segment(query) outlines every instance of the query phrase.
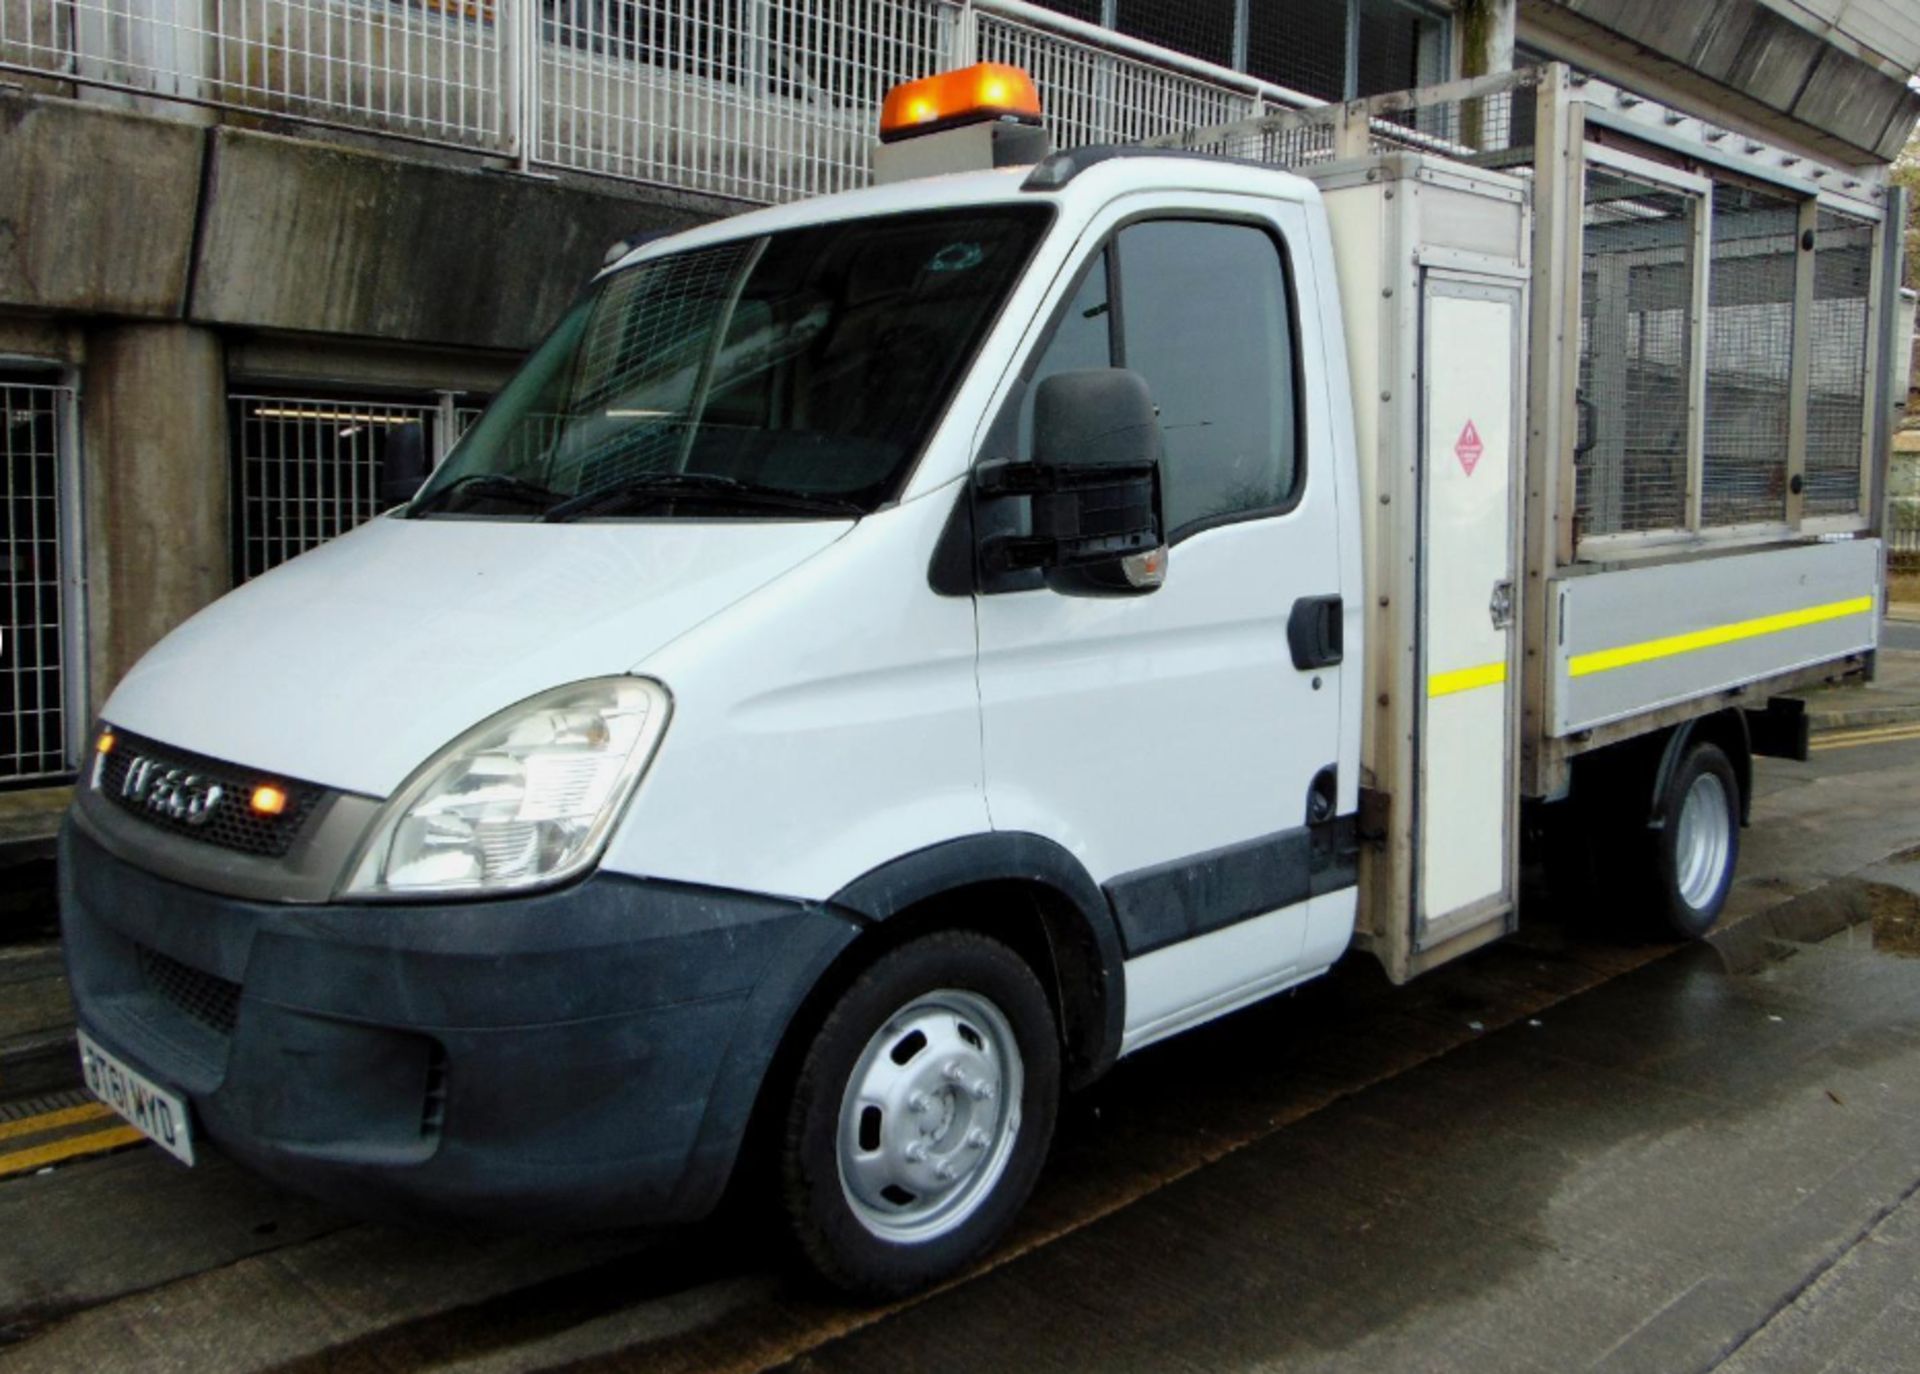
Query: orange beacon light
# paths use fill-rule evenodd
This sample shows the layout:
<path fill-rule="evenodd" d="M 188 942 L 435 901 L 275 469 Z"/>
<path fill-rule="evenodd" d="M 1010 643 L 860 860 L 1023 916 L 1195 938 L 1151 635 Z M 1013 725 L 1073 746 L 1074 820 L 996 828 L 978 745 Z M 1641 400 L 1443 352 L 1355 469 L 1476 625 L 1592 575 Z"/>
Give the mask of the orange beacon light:
<path fill-rule="evenodd" d="M 881 115 L 880 138 L 885 143 L 966 124 L 1002 120 L 1038 125 L 1041 113 L 1037 90 L 1031 77 L 1021 68 L 1001 63 L 986 62 L 904 83 L 891 89 L 885 97 Z"/>

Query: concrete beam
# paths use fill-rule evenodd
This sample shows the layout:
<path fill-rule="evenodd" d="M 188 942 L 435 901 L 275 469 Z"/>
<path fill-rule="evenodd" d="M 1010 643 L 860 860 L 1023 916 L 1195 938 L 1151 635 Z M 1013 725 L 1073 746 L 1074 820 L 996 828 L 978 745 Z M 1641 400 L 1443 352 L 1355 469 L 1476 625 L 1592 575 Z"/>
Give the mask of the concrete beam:
<path fill-rule="evenodd" d="M 611 243 L 642 228 L 680 228 L 711 218 L 724 204 L 636 188 L 586 188 L 505 173 L 370 152 L 311 140 L 223 128 L 212 132 L 205 211 L 187 315 L 200 323 L 520 351 L 532 345 L 591 276 Z"/>
<path fill-rule="evenodd" d="M 0 307 L 148 318 L 177 315 L 185 295 L 200 177 L 203 134 L 182 124 L 16 92 L 0 92 Z"/>
<path fill-rule="evenodd" d="M 122 674 L 166 632 L 231 588 L 229 479 L 225 365 L 217 335 L 180 323 L 129 323 L 98 326 L 88 336 L 83 442 L 91 709 L 95 711 Z"/>
<path fill-rule="evenodd" d="M 1727 123 L 1746 122 L 1759 133 L 1843 163 L 1892 160 L 1920 115 L 1920 95 L 1854 54 L 1830 43 L 1755 0 L 1718 0 L 1713 4 L 1676 4 L 1668 0 L 1520 0 L 1528 39 L 1611 80 L 1655 96 L 1652 84 L 1660 81 L 1692 94 L 1691 105 L 1724 111 Z"/>

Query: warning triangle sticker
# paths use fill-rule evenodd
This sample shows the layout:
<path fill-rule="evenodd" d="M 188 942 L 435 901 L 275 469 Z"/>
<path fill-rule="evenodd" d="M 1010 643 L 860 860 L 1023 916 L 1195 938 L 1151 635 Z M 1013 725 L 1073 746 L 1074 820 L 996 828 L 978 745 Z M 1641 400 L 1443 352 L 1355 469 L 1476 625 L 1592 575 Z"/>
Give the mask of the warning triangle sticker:
<path fill-rule="evenodd" d="M 1465 424 L 1455 445 L 1454 450 L 1466 474 L 1471 477 L 1484 451 L 1484 446 L 1473 420 L 1469 419 Z"/>

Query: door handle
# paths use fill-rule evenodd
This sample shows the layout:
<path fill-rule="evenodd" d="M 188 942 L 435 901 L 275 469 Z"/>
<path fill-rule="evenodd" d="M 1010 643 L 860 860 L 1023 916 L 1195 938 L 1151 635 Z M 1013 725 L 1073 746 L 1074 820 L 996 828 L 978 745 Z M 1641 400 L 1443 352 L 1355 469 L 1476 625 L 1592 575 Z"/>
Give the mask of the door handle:
<path fill-rule="evenodd" d="M 1288 621 L 1288 641 L 1294 666 L 1301 671 L 1339 665 L 1343 656 L 1343 602 L 1341 596 L 1335 594 L 1299 598 L 1294 604 Z"/>

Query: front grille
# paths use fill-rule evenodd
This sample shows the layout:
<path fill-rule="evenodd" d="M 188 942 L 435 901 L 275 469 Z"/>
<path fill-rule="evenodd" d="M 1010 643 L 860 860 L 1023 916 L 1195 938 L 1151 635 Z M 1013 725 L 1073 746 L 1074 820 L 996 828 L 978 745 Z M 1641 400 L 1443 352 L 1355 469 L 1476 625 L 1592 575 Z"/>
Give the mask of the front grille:
<path fill-rule="evenodd" d="M 99 759 L 98 788 L 113 803 L 130 814 L 170 832 L 241 853 L 274 858 L 284 857 L 324 795 L 324 788 L 250 770 L 117 731 L 113 749 Z M 191 779 L 196 789 L 218 786 L 220 795 L 199 822 L 168 813 L 127 794 L 127 777 L 136 760 L 149 761 L 153 778 L 176 773 L 180 779 Z M 256 787 L 270 783 L 286 792 L 288 804 L 280 816 L 263 816 L 253 812 L 250 802 Z"/>
<path fill-rule="evenodd" d="M 139 967 L 149 989 L 181 1014 L 224 1037 L 232 1034 L 236 1023 L 241 989 L 239 984 L 198 970 L 156 950 L 137 945 Z"/>

